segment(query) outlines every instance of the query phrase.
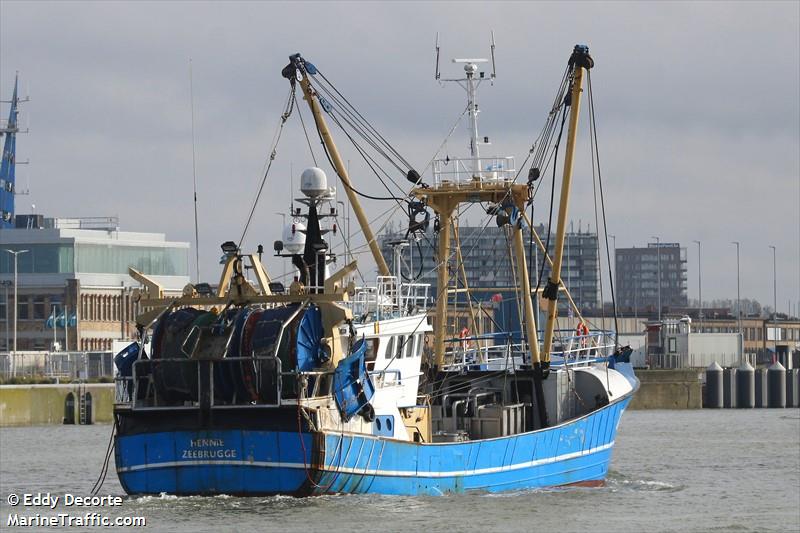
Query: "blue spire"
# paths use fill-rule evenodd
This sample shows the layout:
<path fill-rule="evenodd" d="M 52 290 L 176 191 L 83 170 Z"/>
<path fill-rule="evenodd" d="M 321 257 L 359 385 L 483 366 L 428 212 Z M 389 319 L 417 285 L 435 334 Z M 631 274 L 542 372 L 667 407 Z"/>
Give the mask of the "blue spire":
<path fill-rule="evenodd" d="M 15 163 L 16 137 L 18 130 L 17 118 L 18 114 L 18 75 L 15 81 L 8 122 L 5 128 L 0 128 L 0 136 L 5 135 L 5 140 L 0 161 L 0 229 L 14 228 Z"/>

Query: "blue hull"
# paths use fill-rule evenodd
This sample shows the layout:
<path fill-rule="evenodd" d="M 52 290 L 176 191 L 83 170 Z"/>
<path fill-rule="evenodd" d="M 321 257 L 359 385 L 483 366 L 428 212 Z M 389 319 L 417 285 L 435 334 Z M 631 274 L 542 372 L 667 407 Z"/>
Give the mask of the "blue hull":
<path fill-rule="evenodd" d="M 156 432 L 116 437 L 116 466 L 122 486 L 129 494 L 235 494 L 246 495 L 279 494 L 308 495 L 330 493 L 369 493 L 411 495 L 484 491 L 493 492 L 574 484 L 600 484 L 606 476 L 619 420 L 630 400 L 629 396 L 582 417 L 550 428 L 506 437 L 457 443 L 423 444 L 355 434 L 315 433 L 269 430 L 213 430 Z"/>

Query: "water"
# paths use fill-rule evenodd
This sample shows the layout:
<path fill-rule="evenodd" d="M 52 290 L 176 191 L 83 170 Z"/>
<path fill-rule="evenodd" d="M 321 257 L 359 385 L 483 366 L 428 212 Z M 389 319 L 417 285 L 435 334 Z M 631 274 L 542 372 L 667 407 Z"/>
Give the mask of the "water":
<path fill-rule="evenodd" d="M 438 497 L 334 496 L 299 499 L 289 497 L 243 498 L 225 496 L 180 498 L 172 496 L 126 498 L 121 507 L 78 509 L 73 515 L 95 510 L 110 516 L 145 516 L 148 531 L 183 532 L 216 531 L 356 531 L 360 530 L 448 532 L 461 531 L 677 531 L 800 531 L 800 412 L 796 409 L 764 409 L 756 410 L 629 411 L 623 415 L 607 487 L 522 491 L 497 495 L 475 494 Z M 6 501 L 8 493 L 43 492 L 88 495 L 100 469 L 111 428 L 106 426 L 53 426 L 4 429 L 0 431 L 0 530 L 7 531 L 8 514 L 13 510 Z M 124 494 L 112 469 L 100 494 Z M 55 511 L 37 510 L 49 517 L 65 511 L 61 506 Z M 65 528 L 75 532 L 92 528 Z"/>

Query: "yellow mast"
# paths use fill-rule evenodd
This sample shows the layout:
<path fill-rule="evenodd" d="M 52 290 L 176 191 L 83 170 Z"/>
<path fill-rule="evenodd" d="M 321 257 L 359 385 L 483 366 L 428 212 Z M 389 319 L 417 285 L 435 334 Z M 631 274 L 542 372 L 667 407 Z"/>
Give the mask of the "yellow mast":
<path fill-rule="evenodd" d="M 515 184 L 510 181 L 495 180 L 491 181 L 483 180 L 478 177 L 465 182 L 445 182 L 434 184 L 427 188 L 421 187 L 414 188 L 410 194 L 423 201 L 439 215 L 440 225 L 437 258 L 439 262 L 437 274 L 436 316 L 434 322 L 434 343 L 435 365 L 440 368 L 445 364 L 445 341 L 447 337 L 447 314 L 449 274 L 449 262 L 451 251 L 451 240 L 450 236 L 453 224 L 452 218 L 455 208 L 462 203 L 483 203 L 514 206 L 522 212 L 527 201 L 528 189 L 527 185 Z M 531 321 L 526 320 L 526 331 L 529 339 L 536 339 L 535 325 L 530 312 Z M 531 342 L 532 358 L 538 360 L 538 343 Z M 527 278 L 527 268 L 523 261 L 518 267 L 521 276 Z"/>
<path fill-rule="evenodd" d="M 556 240 L 552 265 L 551 276 L 543 293 L 544 298 L 548 300 L 546 309 L 547 317 L 543 350 L 544 363 L 549 364 L 555 325 L 557 317 L 557 303 L 559 288 L 561 284 L 561 270 L 569 199 L 578 122 L 584 70 L 592 68 L 593 62 L 586 46 L 576 45 L 569 62 L 574 67 L 570 99 L 571 107 L 561 191 L 556 233 Z"/>
<path fill-rule="evenodd" d="M 298 54 L 290 58 L 292 62 L 284 71 L 284 76 L 297 80 L 295 72 L 300 71 L 301 76 L 298 80 L 304 94 L 304 98 L 308 103 L 323 141 L 327 149 L 337 173 L 344 186 L 346 193 L 377 266 L 379 276 L 389 276 L 390 272 L 367 218 L 352 187 L 347 169 L 341 157 L 330 133 L 319 102 L 315 92 L 310 84 L 308 70 L 316 71 L 310 63 L 306 63 Z M 293 69 L 294 72 L 287 72 L 287 69 Z"/>

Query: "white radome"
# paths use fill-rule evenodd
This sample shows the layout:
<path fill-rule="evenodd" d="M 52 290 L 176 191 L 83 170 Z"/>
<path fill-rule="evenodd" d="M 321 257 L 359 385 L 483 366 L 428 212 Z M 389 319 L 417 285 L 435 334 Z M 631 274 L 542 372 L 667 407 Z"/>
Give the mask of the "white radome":
<path fill-rule="evenodd" d="M 314 198 L 328 193 L 327 177 L 324 171 L 317 167 L 311 167 L 304 170 L 301 175 L 301 182 L 300 186 L 302 193 L 309 197 Z"/>
<path fill-rule="evenodd" d="M 302 253 L 305 246 L 306 235 L 305 232 L 306 228 L 305 225 L 299 222 L 294 222 L 286 226 L 283 231 L 282 238 L 285 252 L 291 254 L 298 254 Z M 292 230 L 294 226 L 294 233 Z"/>

